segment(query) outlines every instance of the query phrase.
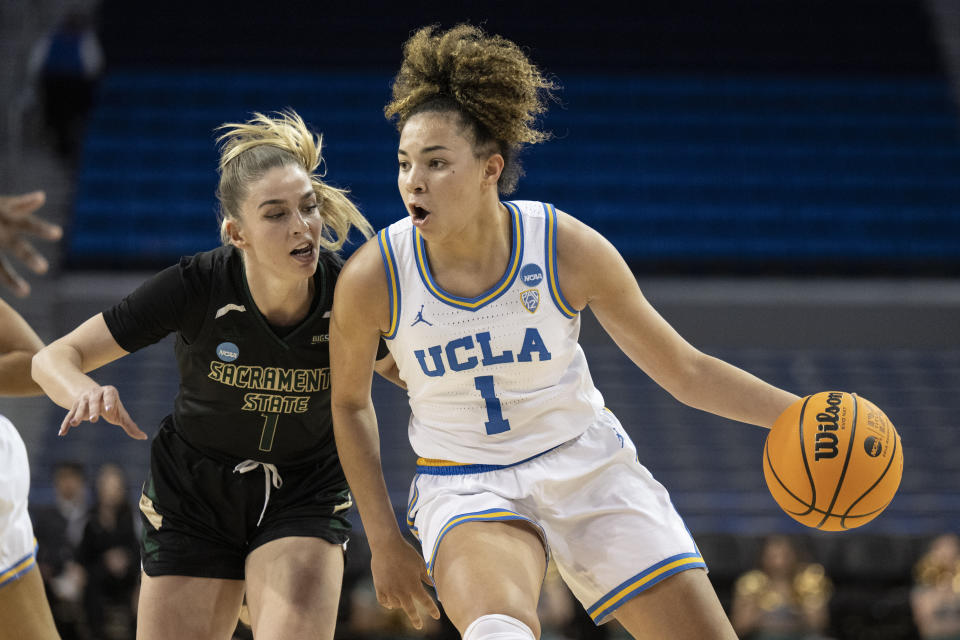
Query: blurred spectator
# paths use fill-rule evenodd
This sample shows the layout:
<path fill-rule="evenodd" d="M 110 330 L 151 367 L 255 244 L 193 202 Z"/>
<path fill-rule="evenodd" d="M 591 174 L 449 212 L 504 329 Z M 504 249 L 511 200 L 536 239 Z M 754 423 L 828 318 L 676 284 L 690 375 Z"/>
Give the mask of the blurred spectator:
<path fill-rule="evenodd" d="M 828 604 L 832 591 L 832 584 L 821 565 L 801 563 L 798 547 L 786 536 L 772 536 L 765 541 L 761 554 L 760 567 L 741 576 L 735 583 L 731 618 L 733 626 L 740 637 L 755 640 L 807 640 L 818 638 L 828 624 Z"/>
<path fill-rule="evenodd" d="M 104 464 L 99 470 L 96 482 L 96 500 L 90 514 L 77 555 L 78 561 L 86 571 L 86 587 L 84 591 L 84 607 L 88 627 L 95 638 L 102 640 L 132 640 L 135 636 L 135 601 L 140 569 L 134 515 L 128 498 L 126 477 L 122 469 L 114 464 Z"/>
<path fill-rule="evenodd" d="M 58 152 L 65 158 L 73 159 L 78 151 L 86 119 L 92 109 L 96 87 L 104 68 L 104 58 L 101 46 L 94 30 L 92 16 L 83 10 L 75 9 L 70 11 L 55 29 L 36 43 L 31 53 L 28 70 L 31 77 L 39 77 L 46 125 L 52 130 L 56 138 Z"/>
<path fill-rule="evenodd" d="M 923 640 L 960 640 L 960 537 L 954 534 L 945 534 L 934 539 L 928 549 L 915 566 L 915 585 L 911 595 L 911 606 L 915 622 Z"/>
<path fill-rule="evenodd" d="M 55 497 L 53 505 L 30 505 L 31 516 L 38 545 L 37 562 L 48 590 L 48 596 L 57 628 L 64 640 L 83 638 L 83 621 L 81 604 L 84 582 L 84 571 L 76 561 L 76 551 L 82 538 L 87 518 L 87 488 L 83 466 L 77 462 L 61 462 L 54 466 L 53 482 Z"/>

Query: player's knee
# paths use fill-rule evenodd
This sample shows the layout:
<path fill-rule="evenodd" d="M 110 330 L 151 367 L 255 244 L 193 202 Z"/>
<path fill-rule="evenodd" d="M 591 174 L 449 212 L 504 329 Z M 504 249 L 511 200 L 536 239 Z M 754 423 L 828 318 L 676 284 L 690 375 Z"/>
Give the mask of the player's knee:
<path fill-rule="evenodd" d="M 503 588 L 499 590 L 490 590 L 480 595 L 474 592 L 472 597 L 463 590 L 440 590 L 439 594 L 446 613 L 457 628 L 464 633 L 463 638 L 468 638 L 466 632 L 480 621 L 502 619 L 516 621 L 529 631 L 529 635 L 516 635 L 494 636 L 480 635 L 472 636 L 470 640 L 478 640 L 488 638 L 508 639 L 519 638 L 539 638 L 541 629 L 537 613 L 537 600 L 532 598 L 516 589 Z M 535 587 L 532 591 L 536 593 Z"/>
<path fill-rule="evenodd" d="M 538 637 L 528 625 L 516 618 L 501 614 L 488 614 L 480 617 L 473 621 L 463 633 L 463 640 L 534 640 Z"/>

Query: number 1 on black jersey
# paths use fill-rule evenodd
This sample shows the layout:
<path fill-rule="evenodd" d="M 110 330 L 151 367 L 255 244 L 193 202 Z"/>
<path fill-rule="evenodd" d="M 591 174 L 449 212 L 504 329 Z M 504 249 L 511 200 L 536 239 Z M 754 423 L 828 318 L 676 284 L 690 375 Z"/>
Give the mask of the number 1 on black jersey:
<path fill-rule="evenodd" d="M 260 413 L 265 419 L 264 427 L 262 432 L 259 450 L 267 452 L 271 451 L 274 437 L 279 417 L 279 413 Z"/>

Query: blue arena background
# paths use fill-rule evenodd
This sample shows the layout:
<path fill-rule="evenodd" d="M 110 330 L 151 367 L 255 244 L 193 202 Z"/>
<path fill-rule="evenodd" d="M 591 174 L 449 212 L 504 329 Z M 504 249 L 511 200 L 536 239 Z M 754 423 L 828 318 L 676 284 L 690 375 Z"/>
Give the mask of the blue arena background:
<path fill-rule="evenodd" d="M 520 41 L 562 87 L 542 124 L 555 138 L 523 154 L 527 174 L 514 198 L 547 199 L 589 223 L 613 241 L 636 270 L 656 273 L 951 274 L 960 271 L 960 144 L 957 109 L 924 16 L 916 3 L 905 1 L 783 4 L 744 0 L 731 3 L 648 3 L 628 11 L 595 11 L 585 24 L 579 7 L 533 3 L 472 3 L 433 12 L 432 19 L 448 25 L 471 16 L 484 16 L 485 27 Z M 104 40 L 111 63 L 86 139 L 68 255 L 69 265 L 87 267 L 153 267 L 217 244 L 215 126 L 246 119 L 251 112 L 294 108 L 325 136 L 328 181 L 348 189 L 376 228 L 405 215 L 394 185 L 396 133 L 381 115 L 402 41 L 423 19 L 396 8 L 382 7 L 358 20 L 348 7 L 292 3 L 279 13 L 259 13 L 252 3 L 191 3 L 189 21 L 180 20 L 176 2 L 160 15 L 149 14 L 150 30 L 127 28 L 145 18 L 136 4 L 108 2 L 104 11 Z"/>

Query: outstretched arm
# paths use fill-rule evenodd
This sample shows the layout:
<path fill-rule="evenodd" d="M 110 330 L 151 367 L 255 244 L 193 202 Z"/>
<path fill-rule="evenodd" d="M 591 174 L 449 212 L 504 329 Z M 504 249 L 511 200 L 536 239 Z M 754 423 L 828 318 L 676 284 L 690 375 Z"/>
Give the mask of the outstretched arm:
<path fill-rule="evenodd" d="M 576 309 L 590 307 L 606 331 L 628 357 L 662 387 L 684 404 L 734 420 L 769 428 L 780 414 L 799 397 L 775 387 L 741 369 L 699 351 L 682 338 L 655 310 L 642 294 L 633 274 L 613 245 L 594 230 L 566 214 L 558 212 L 558 273 L 563 294 Z"/>
<path fill-rule="evenodd" d="M 33 214 L 45 203 L 45 194 L 42 190 L 16 196 L 0 196 L 0 249 L 10 253 L 36 273 L 45 273 L 48 268 L 48 263 L 25 237 L 33 235 L 46 240 L 58 240 L 62 235 L 62 229 L 57 225 L 46 222 Z M 12 290 L 16 295 L 23 297 L 29 294 L 30 286 L 14 269 L 4 256 L 0 253 L 0 281 Z"/>
<path fill-rule="evenodd" d="M 382 469 L 377 421 L 371 397 L 371 387 L 375 359 L 382 328 L 386 326 L 388 310 L 386 281 L 375 239 L 366 243 L 346 264 L 337 281 L 331 324 L 331 340 L 332 409 L 335 438 L 341 462 L 359 511 L 372 553 L 371 566 L 378 602 L 389 609 L 402 607 L 416 628 L 423 628 L 418 606 L 439 620 L 439 610 L 421 582 L 429 582 L 422 557 L 402 537 L 385 483 Z"/>
<path fill-rule="evenodd" d="M 115 425 L 121 426 L 128 435 L 137 439 L 148 438 L 131 418 L 121 402 L 116 388 L 112 386 L 102 386 L 85 374 L 127 354 L 117 343 L 107 326 L 102 314 L 97 314 L 70 333 L 47 346 L 34 356 L 32 370 L 33 378 L 54 402 L 70 410 L 61 425 L 59 435 L 65 435 L 72 428 L 84 421 L 97 422 L 100 417 Z"/>
<path fill-rule="evenodd" d="M 30 376 L 31 360 L 34 354 L 43 348 L 43 343 L 23 318 L 8 304 L 0 298 L 0 395 L 17 396 L 39 395 L 43 392 Z"/>
<path fill-rule="evenodd" d="M 45 202 L 45 192 L 37 191 L 19 196 L 0 196 L 0 250 L 14 255 L 36 273 L 44 273 L 48 267 L 47 262 L 26 239 L 25 235 L 33 235 L 50 240 L 58 240 L 62 234 L 61 227 L 46 222 L 32 214 Z M 26 396 L 41 394 L 41 389 L 30 377 L 31 360 L 34 354 L 43 347 L 43 343 L 22 317 L 4 301 L 0 300 L 0 395 Z M 21 297 L 28 295 L 31 287 L 16 272 L 3 253 L 0 253 L 0 281 Z"/>

